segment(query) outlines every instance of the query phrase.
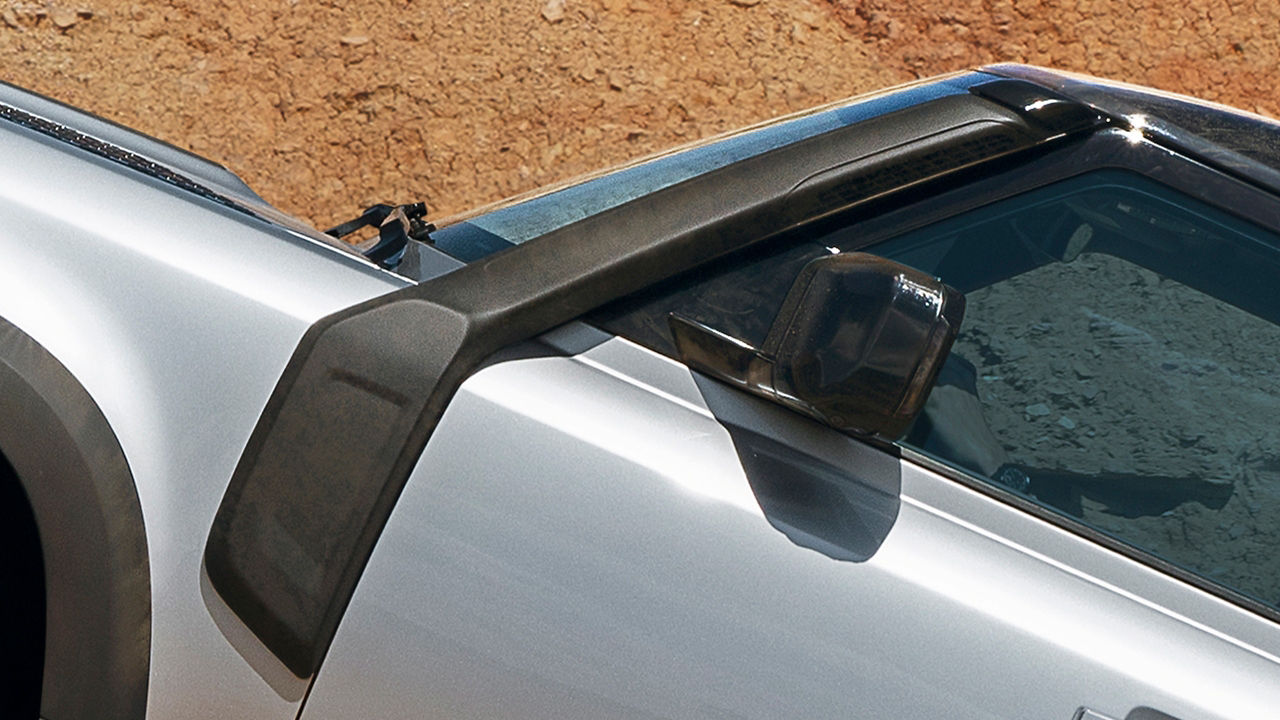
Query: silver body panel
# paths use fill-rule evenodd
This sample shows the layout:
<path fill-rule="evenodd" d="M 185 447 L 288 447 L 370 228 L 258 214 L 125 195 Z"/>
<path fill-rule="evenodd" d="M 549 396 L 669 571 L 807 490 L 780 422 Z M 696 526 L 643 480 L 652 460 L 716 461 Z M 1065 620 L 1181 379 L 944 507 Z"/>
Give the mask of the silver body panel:
<path fill-rule="evenodd" d="M 1272 718 L 1280 704 L 1280 632 L 1272 624 L 985 496 L 738 392 L 696 379 L 685 367 L 616 338 L 570 357 L 540 357 L 493 364 L 465 382 L 416 468 L 380 540 L 303 712 L 305 720 L 353 717 L 686 717 L 1069 718 L 1082 706 L 1121 717 L 1146 704 L 1181 718 Z M 886 460 L 900 471 L 901 509 L 881 548 L 865 563 L 840 561 L 794 543 L 764 517 L 725 423 L 752 428 L 829 463 L 882 476 Z"/>
<path fill-rule="evenodd" d="M 576 322 L 502 355 L 464 383 L 420 459 L 376 547 L 315 683 L 295 678 L 242 626 L 209 586 L 201 562 L 210 525 L 241 453 L 300 337 L 318 318 L 408 285 L 270 208 L 229 172 L 128 131 L 0 84 L 0 101 L 67 124 L 201 181 L 251 213 L 221 206 L 40 134 L 0 121 L 6 172 L 0 174 L 0 316 L 24 331 L 66 366 L 101 408 L 129 462 L 145 521 L 152 595 L 149 718 L 344 718 L 348 717 L 1071 718 L 1084 706 L 1099 717 L 1121 718 L 1146 705 L 1184 720 L 1274 718 L 1280 705 L 1280 626 L 926 469 L 689 372 L 680 364 Z M 868 559 L 851 560 L 775 517 L 760 501 L 736 435 L 739 428 L 773 440 L 805 459 L 846 472 L 845 483 L 892 502 L 895 514 Z M 455 264 L 425 250 L 422 280 Z"/>
<path fill-rule="evenodd" d="M 215 625 L 200 591 L 201 557 L 210 522 L 243 446 L 297 341 L 312 322 L 333 311 L 402 286 L 405 282 L 331 247 L 228 210 L 26 130 L 0 122 L 0 140 L 6 163 L 0 186 L 0 315 L 33 337 L 69 369 L 98 403 L 118 438 L 133 473 L 144 517 L 152 578 L 152 642 L 149 716 L 159 718 L 216 717 L 292 718 L 302 689 L 276 692 L 239 656 Z"/>
<path fill-rule="evenodd" d="M 173 173 L 202 187 L 233 205 L 291 231 L 338 250 L 356 259 L 358 253 L 300 220 L 280 211 L 261 198 L 237 176 L 222 166 L 181 149 L 85 112 L 15 86 L 0 82 L 0 107 L 12 109 L 32 119 L 49 123 L 63 131 L 64 139 L 74 142 L 101 142 L 114 153 L 131 156 L 135 159 Z"/>

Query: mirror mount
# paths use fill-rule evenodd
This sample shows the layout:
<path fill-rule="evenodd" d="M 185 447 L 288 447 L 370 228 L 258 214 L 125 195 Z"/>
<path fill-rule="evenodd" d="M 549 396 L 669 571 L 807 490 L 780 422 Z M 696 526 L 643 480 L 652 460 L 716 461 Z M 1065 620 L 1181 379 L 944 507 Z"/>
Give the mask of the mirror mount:
<path fill-rule="evenodd" d="M 680 358 L 691 368 L 804 413 L 848 434 L 891 441 L 901 438 L 921 410 L 958 331 L 965 307 L 964 295 L 927 274 L 865 252 L 822 256 L 803 266 L 760 348 L 674 313 L 668 319 Z"/>

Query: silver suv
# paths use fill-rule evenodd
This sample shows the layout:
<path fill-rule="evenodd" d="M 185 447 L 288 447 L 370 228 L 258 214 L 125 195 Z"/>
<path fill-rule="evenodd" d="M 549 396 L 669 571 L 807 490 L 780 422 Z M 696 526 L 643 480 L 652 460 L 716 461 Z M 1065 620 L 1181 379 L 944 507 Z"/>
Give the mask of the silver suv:
<path fill-rule="evenodd" d="M 1280 375 L 1280 126 L 1251 115 L 1140 89 L 1021 66 L 994 66 L 826 106 L 431 226 L 421 205 L 379 205 L 325 234 L 280 213 L 219 166 L 27 92 L 0 85 L 0 243 L 0 526 L 7 547 L 2 621 L 8 708 L 42 718 L 817 718 L 1163 720 L 1274 718 L 1280 705 Z M 337 240 L 363 226 L 377 229 L 362 245 Z"/>

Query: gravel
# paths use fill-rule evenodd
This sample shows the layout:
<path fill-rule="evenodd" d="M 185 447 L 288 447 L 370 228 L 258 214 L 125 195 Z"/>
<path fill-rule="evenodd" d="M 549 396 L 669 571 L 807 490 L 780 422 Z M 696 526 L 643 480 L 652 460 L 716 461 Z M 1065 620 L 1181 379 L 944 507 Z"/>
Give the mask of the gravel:
<path fill-rule="evenodd" d="M 1107 511 L 1105 503 L 1083 499 L 1084 520 L 1184 565 L 1195 567 L 1273 604 L 1280 603 L 1280 556 L 1273 551 L 1280 537 L 1280 375 L 1274 371 L 1280 352 L 1280 327 L 1146 270 L 1107 255 L 1087 253 L 1070 263 L 1053 263 L 987 288 L 968 293 L 965 326 L 953 350 L 978 366 L 978 386 L 988 424 L 1013 461 L 1032 467 L 1075 472 L 1149 476 L 1152 483 L 1187 481 L 1231 486 L 1233 495 L 1219 511 L 1192 500 L 1155 516 L 1126 518 Z"/>
<path fill-rule="evenodd" d="M 0 13 L 0 61 L 6 80 L 72 103 L 224 163 L 279 207 L 327 228 L 375 202 L 427 200 L 435 218 L 697 138 L 824 102 L 986 62 L 1029 62 L 1152 85 L 1271 114 L 1280 112 L 1274 85 L 1275 58 L 1280 56 L 1280 4 L 1255 3 L 1248 11 L 1220 1 L 1160 2 L 961 0 L 781 0 L 696 2 L 692 0 L 532 0 L 442 3 L 371 0 L 358 3 L 233 3 L 175 0 L 140 3 L 105 0 L 39 1 L 8 2 Z"/>

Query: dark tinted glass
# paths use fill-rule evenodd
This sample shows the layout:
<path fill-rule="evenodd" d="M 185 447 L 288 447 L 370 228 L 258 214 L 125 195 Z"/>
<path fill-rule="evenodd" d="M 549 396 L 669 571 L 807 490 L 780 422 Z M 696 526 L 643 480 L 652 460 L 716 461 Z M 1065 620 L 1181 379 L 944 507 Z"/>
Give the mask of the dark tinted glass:
<path fill-rule="evenodd" d="M 1079 176 L 979 208 L 874 245 L 868 250 L 932 274 L 965 293 L 968 307 L 960 335 L 924 412 L 904 443 L 1267 604 L 1280 608 L 1280 555 L 1273 551 L 1280 526 L 1280 381 L 1280 237 L 1125 170 L 1104 170 Z M 717 274 L 662 288 L 605 318 L 609 329 L 671 354 L 665 314 L 674 310 L 750 342 L 760 342 L 799 267 L 818 254 L 858 247 L 862 234 L 856 224 L 819 237 L 737 259 Z"/>

